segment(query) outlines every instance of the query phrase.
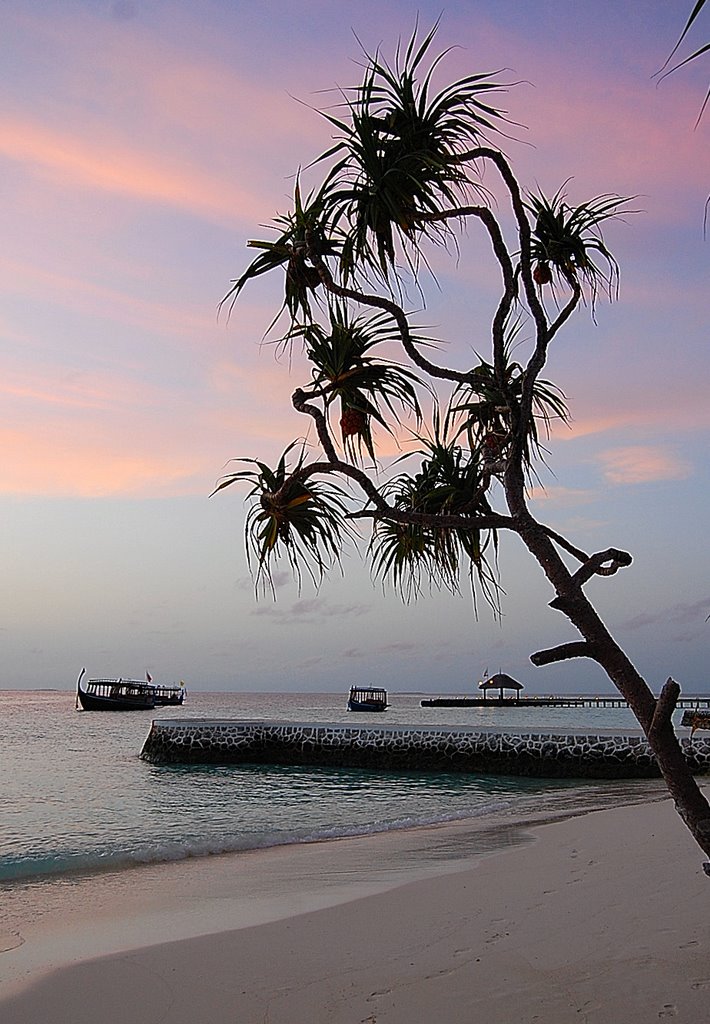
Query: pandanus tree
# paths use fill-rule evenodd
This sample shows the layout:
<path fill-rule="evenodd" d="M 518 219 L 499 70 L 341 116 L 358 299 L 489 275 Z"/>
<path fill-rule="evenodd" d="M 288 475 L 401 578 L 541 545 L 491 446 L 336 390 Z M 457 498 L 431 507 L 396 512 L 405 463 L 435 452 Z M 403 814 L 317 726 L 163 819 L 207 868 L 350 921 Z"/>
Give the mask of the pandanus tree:
<path fill-rule="evenodd" d="M 631 554 L 613 547 L 588 553 L 532 514 L 529 499 L 553 421 L 567 419 L 564 394 L 542 376 L 552 342 L 584 306 L 593 314 L 599 297 L 616 298 L 620 271 L 601 230 L 627 211 L 632 200 L 605 193 L 575 206 L 566 198 L 566 183 L 548 196 L 523 190 L 497 140 L 507 139 L 510 123 L 493 101 L 505 86 L 498 75 L 469 75 L 434 94 L 431 79 L 446 53 L 430 58 L 436 26 L 421 39 L 416 31 L 390 64 L 379 53 L 366 57 L 363 84 L 342 92 L 341 115 L 324 114 L 335 135 L 330 146 L 309 168 L 323 168 L 323 182 L 304 198 L 297 181 L 293 212 L 276 220 L 276 241 L 249 241 L 259 252 L 222 300 L 231 308 L 250 280 L 280 270 L 284 283 L 284 302 L 269 330 L 282 323 L 281 345 L 302 347 L 311 379 L 292 393 L 293 407 L 313 424 L 317 442 L 289 444 L 275 469 L 256 461 L 220 480 L 218 491 L 244 480 L 252 485 L 245 540 L 257 581 L 268 586 L 276 560 L 286 557 L 300 580 L 305 572 L 317 583 L 368 523 L 371 531 L 365 552 L 374 575 L 390 583 L 408 601 L 431 585 L 456 591 L 470 582 L 474 593 L 497 608 L 501 594 L 496 554 L 503 535 L 516 533 L 543 571 L 554 593 L 551 606 L 566 616 L 578 638 L 530 656 L 537 667 L 580 657 L 595 661 L 627 701 L 643 729 L 681 817 L 704 852 L 710 856 L 710 807 L 695 781 L 671 722 L 681 688 L 669 678 L 657 698 L 603 623 L 584 590 L 592 577 L 610 577 L 632 563 Z M 489 330 L 490 351 L 467 370 L 441 365 L 436 343 L 420 334 L 405 303 L 413 287 L 420 300 L 434 247 L 458 260 L 458 238 L 475 225 L 489 245 L 500 275 L 500 293 Z M 489 189 L 494 177 L 499 189 L 494 201 Z M 400 444 L 400 454 L 392 457 L 392 437 Z M 502 194 L 509 211 L 505 222 L 501 216 Z"/>

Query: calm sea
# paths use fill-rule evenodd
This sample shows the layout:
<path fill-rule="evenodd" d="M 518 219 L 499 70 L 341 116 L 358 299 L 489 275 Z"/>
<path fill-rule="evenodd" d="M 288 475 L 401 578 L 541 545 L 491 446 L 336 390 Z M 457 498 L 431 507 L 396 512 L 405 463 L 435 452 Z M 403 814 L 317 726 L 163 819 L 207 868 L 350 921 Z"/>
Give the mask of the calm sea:
<path fill-rule="evenodd" d="M 584 783 L 443 774 L 365 772 L 357 770 L 242 766 L 155 767 L 140 760 L 139 754 L 153 718 L 206 717 L 352 723 L 342 694 L 274 694 L 190 692 L 185 707 L 126 713 L 77 712 L 73 692 L 0 690 L 2 788 L 0 848 L 0 884 L 36 884 L 61 874 L 128 867 L 135 864 L 361 834 L 479 816 L 507 809 L 540 811 L 585 789 Z M 468 709 L 420 708 L 420 695 L 390 693 L 392 704 L 384 720 L 389 724 L 493 725 L 514 730 L 541 727 L 590 731 L 635 726 L 628 710 L 594 709 Z"/>

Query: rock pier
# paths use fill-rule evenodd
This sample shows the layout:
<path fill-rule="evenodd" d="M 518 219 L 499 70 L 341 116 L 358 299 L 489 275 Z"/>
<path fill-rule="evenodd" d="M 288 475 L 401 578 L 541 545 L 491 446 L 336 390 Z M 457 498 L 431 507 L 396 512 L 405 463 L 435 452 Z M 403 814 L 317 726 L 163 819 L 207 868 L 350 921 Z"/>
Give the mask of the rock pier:
<path fill-rule="evenodd" d="M 241 720 L 174 719 L 154 721 L 140 756 L 152 764 L 260 764 L 329 766 L 396 771 L 400 770 L 486 773 L 555 778 L 651 778 L 660 775 L 656 763 L 643 735 L 626 730 L 610 730 L 604 733 L 582 734 L 555 731 L 513 732 L 469 727 L 358 725 Z M 695 774 L 710 774 L 710 738 L 683 737 L 681 742 Z"/>

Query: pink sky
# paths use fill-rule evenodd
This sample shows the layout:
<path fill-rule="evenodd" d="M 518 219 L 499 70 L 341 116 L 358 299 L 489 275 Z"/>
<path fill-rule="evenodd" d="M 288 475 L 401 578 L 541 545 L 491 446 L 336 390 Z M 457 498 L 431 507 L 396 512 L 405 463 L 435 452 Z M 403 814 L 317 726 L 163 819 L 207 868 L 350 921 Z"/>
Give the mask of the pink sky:
<path fill-rule="evenodd" d="M 0 255 L 0 492 L 23 539 L 9 537 L 9 563 L 26 588 L 48 562 L 61 575 L 63 553 L 77 543 L 71 522 L 36 562 L 23 509 L 51 518 L 57 502 L 77 502 L 82 516 L 101 516 L 106 578 L 112 574 L 111 531 L 125 502 L 150 518 L 158 508 L 190 509 L 186 529 L 199 548 L 204 593 L 218 576 L 225 621 L 211 640 L 210 680 L 225 686 L 235 642 L 256 653 L 264 637 L 266 614 L 254 615 L 242 553 L 240 494 L 205 500 L 231 457 L 273 457 L 307 426 L 290 406 L 290 391 L 309 374 L 300 360 L 275 362 L 273 348 L 259 344 L 280 295 L 278 281 L 247 291 L 230 320 L 216 315 L 218 302 L 250 256 L 244 242 L 289 201 L 295 171 L 329 145 L 329 127 L 305 105 L 330 102 L 315 92 L 356 80 L 357 36 L 390 52 L 398 33 L 408 34 L 418 10 L 424 25 L 440 13 L 428 4 L 308 3 L 295 8 L 277 1 L 244 13 L 232 4 L 12 0 L 4 5 L 0 69 L 0 157 L 3 185 L 3 246 Z M 685 600 L 698 608 L 710 593 L 704 526 L 707 510 L 709 241 L 702 239 L 703 206 L 710 188 L 709 119 L 692 130 L 706 87 L 706 71 L 693 67 L 656 87 L 652 79 L 687 16 L 687 3 L 581 4 L 484 1 L 445 8 L 439 40 L 458 44 L 446 65 L 452 75 L 511 67 L 502 77 L 525 81 L 504 98 L 511 117 L 528 127 L 505 147 L 524 184 L 553 192 L 570 176 L 569 197 L 583 199 L 606 191 L 638 196 L 635 215 L 605 234 L 622 265 L 622 297 L 616 306 L 600 305 L 597 327 L 583 311 L 555 345 L 547 375 L 564 386 L 574 415 L 572 429 L 555 432 L 545 504 L 564 524 L 577 523 L 588 546 L 626 543 L 673 564 L 651 597 L 654 615 Z M 464 361 L 484 337 L 499 285 L 494 266 L 477 267 L 477 259 L 441 269 L 445 290 L 422 316 L 443 337 L 466 340 L 453 356 Z M 6 635 L 9 668 L 21 666 L 35 621 L 30 613 Z M 407 633 L 407 619 L 394 598 L 364 597 L 367 580 L 356 574 L 358 606 L 380 608 Z M 481 625 L 488 643 L 510 645 L 511 670 L 523 663 L 528 637 L 500 634 L 500 625 Z M 269 641 L 268 669 L 253 653 L 254 689 L 278 680 L 278 645 Z M 681 535 L 661 531 L 650 507 L 683 509 Z M 673 648 L 699 687 L 700 649 Z M 50 679 L 55 661 L 46 652 L 28 678 Z M 147 567 L 170 580 L 158 549 Z M 105 645 L 117 651 L 126 640 L 118 625 Z M 228 622 L 258 622 L 235 640 Z M 279 610 L 284 617 L 302 607 L 293 593 Z M 461 644 L 455 671 L 470 658 L 470 645 Z M 331 628 L 333 651 L 344 649 L 345 639 Z M 452 618 L 459 623 L 471 612 L 465 601 Z M 627 607 L 626 586 L 611 611 Z M 475 340 L 469 328 L 472 313 L 480 319 Z M 306 632 L 298 642 L 304 652 L 313 638 Z M 512 585 L 512 609 L 524 608 Z M 62 657 L 84 659 L 67 645 Z M 166 581 L 165 608 L 175 599 Z M 333 607 L 351 607 L 334 593 Z"/>

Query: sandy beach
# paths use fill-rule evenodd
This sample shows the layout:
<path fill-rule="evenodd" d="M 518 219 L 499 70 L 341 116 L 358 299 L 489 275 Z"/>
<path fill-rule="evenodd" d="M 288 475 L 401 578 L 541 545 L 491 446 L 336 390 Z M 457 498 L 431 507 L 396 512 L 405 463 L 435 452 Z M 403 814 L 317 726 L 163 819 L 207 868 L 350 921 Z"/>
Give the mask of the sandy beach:
<path fill-rule="evenodd" d="M 552 822 L 470 821 L 424 829 L 189 861 L 57 883 L 15 896 L 5 891 L 0 936 L 0 1018 L 4 1024 L 236 1024 L 411 1024 L 415 1022 L 514 1024 L 643 1024 L 664 1019 L 697 1024 L 710 1019 L 709 880 L 702 871 L 702 857 L 666 799 L 586 813 Z"/>

